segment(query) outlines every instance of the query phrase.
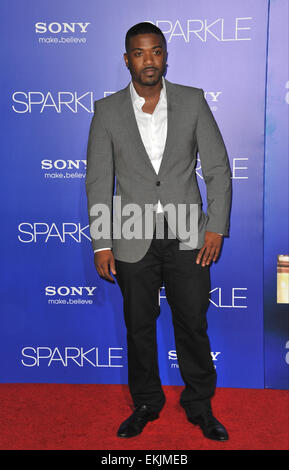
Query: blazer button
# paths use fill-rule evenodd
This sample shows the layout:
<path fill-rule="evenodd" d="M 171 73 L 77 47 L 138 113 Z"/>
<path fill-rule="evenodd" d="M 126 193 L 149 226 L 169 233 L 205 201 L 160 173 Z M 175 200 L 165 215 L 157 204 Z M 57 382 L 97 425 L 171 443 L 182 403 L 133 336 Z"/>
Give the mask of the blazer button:
<path fill-rule="evenodd" d="M 160 181 L 157 181 L 156 184 L 158 186 L 160 186 Z"/>

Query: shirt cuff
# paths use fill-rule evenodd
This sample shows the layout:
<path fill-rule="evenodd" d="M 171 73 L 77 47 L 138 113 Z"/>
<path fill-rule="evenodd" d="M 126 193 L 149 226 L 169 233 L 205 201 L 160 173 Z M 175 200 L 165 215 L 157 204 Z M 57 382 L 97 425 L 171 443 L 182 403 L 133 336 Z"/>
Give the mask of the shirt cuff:
<path fill-rule="evenodd" d="M 107 250 L 108 249 L 112 249 L 109 247 L 105 248 L 103 248 L 94 250 L 94 254 L 95 253 L 99 251 Z"/>

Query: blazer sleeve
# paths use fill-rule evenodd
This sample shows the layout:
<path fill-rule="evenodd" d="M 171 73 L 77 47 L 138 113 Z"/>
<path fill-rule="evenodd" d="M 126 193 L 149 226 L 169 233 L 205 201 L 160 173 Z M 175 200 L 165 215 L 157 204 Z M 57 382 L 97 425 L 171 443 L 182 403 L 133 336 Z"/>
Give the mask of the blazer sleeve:
<path fill-rule="evenodd" d="M 215 119 L 204 96 L 204 91 L 200 88 L 199 108 L 196 135 L 198 151 L 201 163 L 203 177 L 206 184 L 207 196 L 207 214 L 208 218 L 207 222 L 206 231 L 221 233 L 226 236 L 229 234 L 229 224 L 232 192 L 231 171 L 227 151 L 221 134 Z"/>
<path fill-rule="evenodd" d="M 90 232 L 93 250 L 97 250 L 103 248 L 112 248 L 112 204 L 114 189 L 114 181 L 115 177 L 112 140 L 108 131 L 105 127 L 102 118 L 101 111 L 97 102 L 94 102 L 94 114 L 91 123 L 89 133 L 87 149 L 87 164 L 85 184 L 86 190 Z"/>

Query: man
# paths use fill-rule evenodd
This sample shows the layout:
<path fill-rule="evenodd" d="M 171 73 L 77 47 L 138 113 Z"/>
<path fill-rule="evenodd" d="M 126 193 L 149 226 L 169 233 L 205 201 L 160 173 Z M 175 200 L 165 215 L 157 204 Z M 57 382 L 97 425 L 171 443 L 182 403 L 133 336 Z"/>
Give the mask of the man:
<path fill-rule="evenodd" d="M 166 40 L 160 29 L 150 23 L 140 23 L 130 28 L 126 35 L 125 63 L 131 74 L 131 82 L 126 88 L 95 102 L 95 110 L 90 129 L 88 145 L 86 187 L 95 266 L 100 276 L 109 281 L 115 282 L 111 274 L 115 275 L 123 296 L 124 317 L 127 330 L 128 382 L 135 410 L 121 425 L 117 433 L 119 437 L 128 438 L 141 433 L 148 422 L 157 419 L 165 401 L 159 376 L 156 337 L 156 321 L 159 314 L 159 290 L 163 284 L 172 313 L 177 354 L 180 371 L 185 384 L 180 400 L 189 421 L 200 426 L 206 438 L 224 441 L 229 438 L 225 428 L 213 415 L 210 401 L 215 392 L 216 374 L 211 355 L 207 329 L 206 313 L 209 303 L 210 279 L 210 263 L 217 260 L 221 248 L 223 235 L 228 235 L 231 198 L 231 173 L 226 150 L 220 131 L 204 97 L 203 89 L 173 84 L 164 78 L 167 56 Z M 124 204 L 137 204 L 140 209 L 137 221 L 141 227 L 141 237 L 130 237 L 126 223 L 121 223 L 119 211 L 112 228 L 97 236 L 99 208 L 105 206 L 110 210 L 105 222 L 107 226 L 116 207 L 114 200 L 119 196 Z M 202 210 L 202 203 L 195 172 L 197 152 L 199 152 L 207 193 L 207 215 Z M 176 207 L 185 206 L 185 217 L 178 219 L 178 224 L 170 223 L 165 210 L 169 205 Z M 190 225 L 192 238 L 188 241 L 184 234 L 184 225 L 194 220 L 197 224 L 196 230 Z M 153 222 L 148 231 L 151 236 L 144 236 L 143 226 L 151 213 L 153 207 Z M 113 198 L 115 177 L 117 190 Z"/>

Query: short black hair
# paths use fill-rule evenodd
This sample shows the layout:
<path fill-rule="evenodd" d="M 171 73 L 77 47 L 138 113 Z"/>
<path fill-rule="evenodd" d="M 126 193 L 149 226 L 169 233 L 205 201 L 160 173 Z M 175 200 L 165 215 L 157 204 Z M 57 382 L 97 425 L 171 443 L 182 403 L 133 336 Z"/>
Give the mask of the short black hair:
<path fill-rule="evenodd" d="M 153 24 L 149 22 L 142 22 L 133 26 L 127 31 L 125 39 L 125 46 L 126 52 L 128 52 L 129 46 L 129 42 L 131 37 L 141 34 L 156 34 L 161 36 L 165 46 L 167 49 L 167 45 L 165 37 L 161 30 L 156 26 Z"/>

